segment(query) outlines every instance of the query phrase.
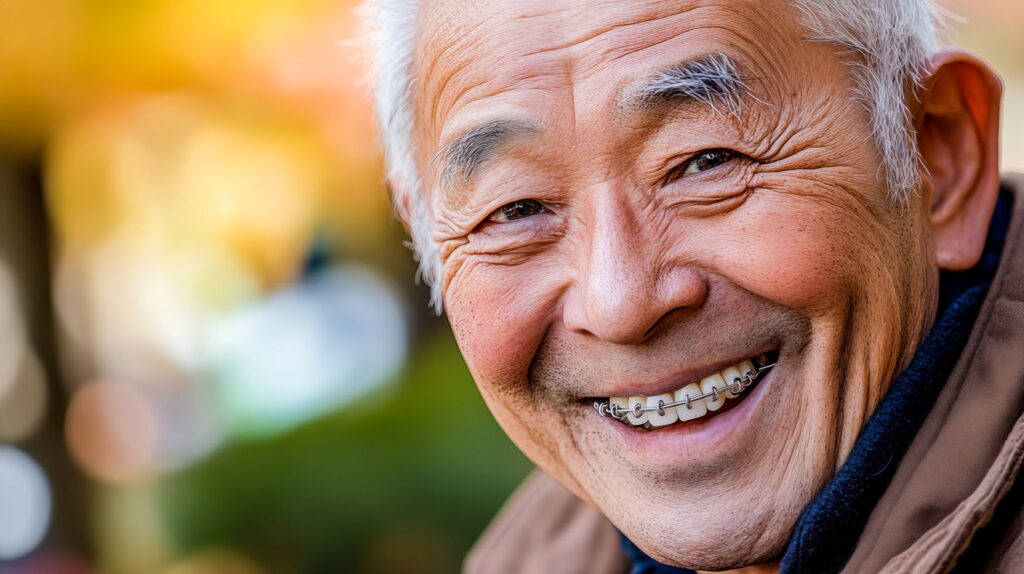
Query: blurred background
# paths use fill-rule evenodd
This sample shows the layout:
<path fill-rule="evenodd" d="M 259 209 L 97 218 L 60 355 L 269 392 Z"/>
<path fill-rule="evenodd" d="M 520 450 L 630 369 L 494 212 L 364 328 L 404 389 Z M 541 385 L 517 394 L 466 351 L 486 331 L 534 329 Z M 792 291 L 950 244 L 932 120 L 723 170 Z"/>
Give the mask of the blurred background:
<path fill-rule="evenodd" d="M 200 574 L 453 572 L 482 528 L 530 467 L 498 429 L 478 397 L 444 320 L 433 317 L 386 196 L 351 0 L 0 0 L 0 574 Z M 954 41 L 988 58 L 1006 80 L 1003 168 L 1024 172 L 1024 5 L 1018 0 L 948 0 L 942 3 L 956 13 Z"/>

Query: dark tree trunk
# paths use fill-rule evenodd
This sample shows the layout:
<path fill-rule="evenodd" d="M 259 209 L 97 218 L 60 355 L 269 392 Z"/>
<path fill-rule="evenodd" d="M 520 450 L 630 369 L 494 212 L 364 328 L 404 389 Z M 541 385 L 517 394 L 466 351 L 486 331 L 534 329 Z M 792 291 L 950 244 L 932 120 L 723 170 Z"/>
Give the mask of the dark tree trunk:
<path fill-rule="evenodd" d="M 88 484 L 69 458 L 64 431 L 64 422 L 69 396 L 59 367 L 52 283 L 51 230 L 44 197 L 42 172 L 38 162 L 30 164 L 6 161 L 0 158 L 0 259 L 13 273 L 22 312 L 26 321 L 29 341 L 43 366 L 47 380 L 48 400 L 44 423 L 34 435 L 14 445 L 24 450 L 41 465 L 49 480 L 53 495 L 53 512 L 49 531 L 42 548 L 70 550 L 75 554 L 92 558 L 86 518 L 90 501 Z"/>

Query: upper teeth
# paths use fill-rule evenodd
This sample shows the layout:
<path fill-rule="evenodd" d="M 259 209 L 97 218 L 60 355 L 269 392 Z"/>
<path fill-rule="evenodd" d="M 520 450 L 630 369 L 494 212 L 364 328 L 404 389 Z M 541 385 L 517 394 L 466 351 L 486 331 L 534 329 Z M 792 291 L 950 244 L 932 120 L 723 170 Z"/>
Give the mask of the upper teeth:
<path fill-rule="evenodd" d="M 688 421 L 703 417 L 710 411 L 715 411 L 721 408 L 728 399 L 736 398 L 745 387 L 739 384 L 755 376 L 758 371 L 750 360 L 745 360 L 694 383 L 689 384 L 673 392 L 650 396 L 610 397 L 607 404 L 612 416 L 621 417 L 621 413 L 626 413 L 625 421 L 634 426 L 660 427 L 680 421 Z"/>

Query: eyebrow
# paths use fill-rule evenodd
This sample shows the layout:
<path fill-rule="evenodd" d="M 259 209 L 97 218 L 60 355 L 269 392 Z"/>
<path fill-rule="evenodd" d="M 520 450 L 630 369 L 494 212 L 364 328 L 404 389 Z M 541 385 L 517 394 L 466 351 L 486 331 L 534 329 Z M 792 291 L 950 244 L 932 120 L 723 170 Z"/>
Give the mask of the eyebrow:
<path fill-rule="evenodd" d="M 484 163 L 494 158 L 500 148 L 515 138 L 530 134 L 536 133 L 540 130 L 532 122 L 518 119 L 494 119 L 486 122 L 463 133 L 439 150 L 436 156 L 441 162 L 439 173 L 442 184 L 449 188 L 457 181 L 465 181 L 470 179 Z"/>
<path fill-rule="evenodd" d="M 734 61 L 726 54 L 716 53 L 665 69 L 644 81 L 635 89 L 627 91 L 620 104 L 626 109 L 641 110 L 683 103 L 697 103 L 707 105 L 715 109 L 717 105 L 721 105 L 734 115 L 738 115 L 742 108 L 744 97 L 749 95 L 749 90 Z"/>

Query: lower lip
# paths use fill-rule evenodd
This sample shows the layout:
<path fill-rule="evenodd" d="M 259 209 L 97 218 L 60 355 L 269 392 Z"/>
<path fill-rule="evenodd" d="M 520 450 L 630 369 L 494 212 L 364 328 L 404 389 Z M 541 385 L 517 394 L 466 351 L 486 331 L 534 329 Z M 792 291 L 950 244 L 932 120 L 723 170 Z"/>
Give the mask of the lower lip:
<path fill-rule="evenodd" d="M 660 429 L 650 430 L 632 426 L 613 419 L 602 417 L 591 408 L 591 416 L 597 417 L 602 423 L 611 425 L 625 444 L 625 451 L 646 458 L 650 456 L 667 456 L 671 459 L 675 455 L 684 456 L 688 458 L 702 458 L 721 451 L 722 447 L 732 441 L 733 437 L 739 433 L 757 410 L 759 405 L 772 386 L 778 366 L 776 366 L 767 375 L 747 396 L 734 407 L 717 415 L 681 424 L 676 423 Z"/>

